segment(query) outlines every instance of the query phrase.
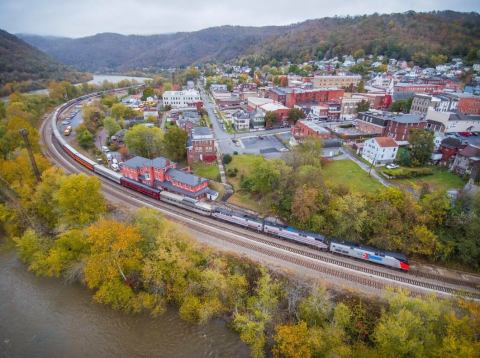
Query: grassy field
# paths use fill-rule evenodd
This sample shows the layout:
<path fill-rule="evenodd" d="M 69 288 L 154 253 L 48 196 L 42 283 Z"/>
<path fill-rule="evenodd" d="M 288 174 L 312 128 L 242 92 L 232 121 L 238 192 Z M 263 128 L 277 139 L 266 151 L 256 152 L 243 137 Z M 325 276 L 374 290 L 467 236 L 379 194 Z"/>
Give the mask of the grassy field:
<path fill-rule="evenodd" d="M 263 157 L 254 155 L 234 155 L 232 161 L 226 166 L 225 170 L 237 168 L 238 172 L 235 178 L 227 177 L 228 182 L 233 186 L 235 193 L 227 201 L 232 204 L 250 209 L 263 214 L 268 208 L 262 207 L 261 203 L 256 200 L 246 193 L 239 192 L 240 188 L 240 179 L 242 175 L 246 176 L 250 174 L 252 170 L 257 167 L 259 163 L 265 160 Z"/>
<path fill-rule="evenodd" d="M 197 175 L 214 181 L 220 181 L 220 174 L 219 169 L 216 162 L 215 163 L 208 165 L 209 164 L 197 163 L 193 164 L 192 167 L 193 172 Z"/>
<path fill-rule="evenodd" d="M 433 190 L 439 190 L 460 189 L 465 185 L 465 181 L 460 177 L 452 173 L 445 169 L 437 167 L 432 167 L 433 170 L 433 174 L 417 178 L 401 179 L 394 179 L 390 180 L 392 183 L 397 185 L 402 188 L 417 191 L 421 189 L 423 185 L 427 185 Z"/>
<path fill-rule="evenodd" d="M 323 170 L 325 181 L 334 184 L 346 185 L 350 190 L 358 192 L 373 192 L 383 187 L 377 180 L 370 176 L 356 164 L 350 160 L 333 160 L 324 166 Z"/>

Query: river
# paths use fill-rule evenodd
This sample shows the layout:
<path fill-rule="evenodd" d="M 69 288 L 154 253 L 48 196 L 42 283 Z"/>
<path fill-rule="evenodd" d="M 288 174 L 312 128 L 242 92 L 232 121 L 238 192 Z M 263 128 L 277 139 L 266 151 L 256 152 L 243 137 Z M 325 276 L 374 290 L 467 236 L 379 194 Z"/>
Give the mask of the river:
<path fill-rule="evenodd" d="M 71 358 L 82 357 L 98 358 L 103 357 L 186 357 L 249 357 L 249 351 L 234 332 L 228 329 L 223 321 L 215 320 L 205 325 L 191 325 L 181 320 L 175 310 L 171 309 L 156 319 L 145 314 L 129 315 L 114 311 L 108 307 L 92 302 L 91 293 L 79 284 L 66 284 L 58 279 L 40 278 L 27 271 L 26 267 L 19 261 L 13 252 L 0 249 L 0 358 L 19 357 L 67 357 Z"/>

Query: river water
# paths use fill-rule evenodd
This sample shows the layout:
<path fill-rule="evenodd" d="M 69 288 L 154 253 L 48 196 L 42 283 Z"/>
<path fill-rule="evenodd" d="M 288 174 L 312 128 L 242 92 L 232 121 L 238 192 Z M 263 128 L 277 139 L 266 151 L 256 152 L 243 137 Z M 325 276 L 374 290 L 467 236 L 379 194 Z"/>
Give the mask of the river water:
<path fill-rule="evenodd" d="M 91 294 L 86 288 L 79 285 L 64 284 L 61 280 L 36 277 L 33 273 L 28 272 L 12 251 L 7 252 L 0 249 L 0 357 L 34 357 L 63 358 L 90 357 L 94 358 L 107 357 L 186 357 L 249 357 L 249 351 L 236 334 L 228 329 L 223 321 L 217 320 L 201 326 L 191 325 L 181 320 L 173 308 L 158 318 L 152 318 L 147 315 L 130 315 L 113 311 L 109 307 L 93 303 Z"/>

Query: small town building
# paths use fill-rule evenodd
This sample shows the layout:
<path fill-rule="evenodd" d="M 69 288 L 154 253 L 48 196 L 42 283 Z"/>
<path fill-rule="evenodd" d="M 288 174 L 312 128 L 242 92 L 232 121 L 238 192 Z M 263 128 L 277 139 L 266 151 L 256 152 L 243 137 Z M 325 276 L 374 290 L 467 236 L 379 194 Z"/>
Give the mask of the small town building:
<path fill-rule="evenodd" d="M 217 158 L 216 153 L 215 140 L 212 131 L 207 127 L 195 127 L 192 128 L 187 149 L 187 158 L 189 165 L 195 162 L 214 163 Z"/>
<path fill-rule="evenodd" d="M 362 157 L 366 160 L 374 165 L 385 164 L 391 163 L 395 160 L 398 150 L 399 146 L 393 138 L 389 137 L 376 137 L 366 140 L 364 143 L 362 151 Z"/>
<path fill-rule="evenodd" d="M 168 105 L 174 108 L 197 108 L 202 105 L 202 101 L 199 92 L 195 90 L 191 89 L 190 90 L 180 91 L 165 91 L 163 95 L 163 102 L 164 106 Z"/>
<path fill-rule="evenodd" d="M 361 80 L 361 75 L 320 75 L 318 76 L 314 76 L 312 83 L 314 88 L 344 88 L 352 86 L 357 86 Z"/>
<path fill-rule="evenodd" d="M 176 168 L 176 163 L 172 162 L 168 159 L 163 157 L 152 159 L 137 156 L 124 162 L 121 167 L 121 173 L 126 177 L 138 182 L 160 190 L 164 190 L 196 199 L 206 198 L 207 196 L 214 197 L 216 193 L 208 187 L 208 180 Z"/>
<path fill-rule="evenodd" d="M 321 122 L 304 120 L 298 120 L 295 125 L 291 128 L 291 132 L 293 136 L 298 140 L 308 137 L 312 137 L 322 139 L 327 139 L 333 137 L 332 133 L 327 129 L 321 125 Z"/>

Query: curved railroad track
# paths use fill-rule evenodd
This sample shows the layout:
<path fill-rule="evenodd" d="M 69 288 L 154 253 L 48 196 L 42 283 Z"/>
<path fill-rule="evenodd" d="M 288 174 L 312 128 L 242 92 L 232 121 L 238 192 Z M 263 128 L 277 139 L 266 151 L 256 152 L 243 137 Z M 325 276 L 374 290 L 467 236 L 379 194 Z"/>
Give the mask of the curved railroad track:
<path fill-rule="evenodd" d="M 418 294 L 434 293 L 451 296 L 462 295 L 473 299 L 480 300 L 480 289 L 470 282 L 454 279 L 446 279 L 430 274 L 422 274 L 403 273 L 323 252 L 318 251 L 289 242 L 274 238 L 191 212 L 153 199 L 117 184 L 101 176 L 97 176 L 102 183 L 102 190 L 108 198 L 135 208 L 149 206 L 162 212 L 170 219 L 180 223 L 196 231 L 247 249 L 252 250 L 277 259 L 307 268 L 326 275 L 372 288 L 382 290 L 388 287 L 402 286 Z M 65 153 L 57 144 L 53 137 L 49 119 L 52 114 L 44 121 L 40 129 L 42 146 L 45 156 L 56 165 L 71 173 L 83 172 L 89 175 L 94 174 L 76 162 Z"/>

